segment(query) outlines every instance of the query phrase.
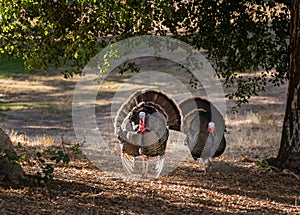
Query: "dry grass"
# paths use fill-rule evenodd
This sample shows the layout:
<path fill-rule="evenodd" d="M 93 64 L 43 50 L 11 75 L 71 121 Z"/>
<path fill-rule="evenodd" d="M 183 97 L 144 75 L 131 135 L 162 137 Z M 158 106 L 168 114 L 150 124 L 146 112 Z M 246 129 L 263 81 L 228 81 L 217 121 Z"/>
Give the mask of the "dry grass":
<path fill-rule="evenodd" d="M 264 159 L 269 157 L 276 156 L 280 145 L 281 131 L 281 124 L 282 119 L 274 117 L 271 113 L 267 112 L 263 112 L 255 113 L 251 112 L 247 112 L 242 115 L 232 115 L 227 118 L 226 122 L 228 129 L 226 137 L 227 138 L 228 146 L 225 155 L 226 159 L 233 160 L 246 157 L 257 159 Z"/>

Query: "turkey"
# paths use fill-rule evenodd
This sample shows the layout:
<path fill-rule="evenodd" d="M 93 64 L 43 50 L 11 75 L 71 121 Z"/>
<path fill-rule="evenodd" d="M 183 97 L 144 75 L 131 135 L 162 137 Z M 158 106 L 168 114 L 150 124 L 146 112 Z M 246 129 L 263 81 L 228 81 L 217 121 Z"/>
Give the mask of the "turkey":
<path fill-rule="evenodd" d="M 169 129 L 180 131 L 181 127 L 181 113 L 177 105 L 171 98 L 161 91 L 150 89 L 143 89 L 135 92 L 120 108 L 115 119 L 115 131 L 122 146 L 122 151 L 121 155 L 123 167 L 127 173 L 134 173 L 134 167 L 135 157 L 142 156 L 142 177 L 147 178 L 149 162 L 152 157 L 157 157 L 158 161 L 155 170 L 156 179 L 159 176 L 163 168 L 164 158 L 166 147 L 169 136 Z"/>
<path fill-rule="evenodd" d="M 182 101 L 179 105 L 183 117 L 182 128 L 182 132 L 188 136 L 186 140 L 192 156 L 196 161 L 199 157 L 200 164 L 204 165 L 204 172 L 210 167 L 211 159 L 214 157 L 219 157 L 224 151 L 226 147 L 226 140 L 224 135 L 225 129 L 225 124 L 223 116 L 219 110 L 209 101 L 200 97 L 193 97 Z"/>

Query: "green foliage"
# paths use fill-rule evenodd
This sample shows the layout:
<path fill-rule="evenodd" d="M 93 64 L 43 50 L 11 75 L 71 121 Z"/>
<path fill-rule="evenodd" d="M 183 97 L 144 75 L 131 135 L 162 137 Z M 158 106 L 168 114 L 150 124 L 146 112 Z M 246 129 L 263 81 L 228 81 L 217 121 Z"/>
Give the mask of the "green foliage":
<path fill-rule="evenodd" d="M 138 73 L 140 71 L 140 67 L 139 69 L 136 64 L 131 62 L 126 62 L 121 66 L 119 68 L 119 73 L 122 74 L 123 74 L 128 71 L 134 72 Z"/>
<path fill-rule="evenodd" d="M 74 155 L 78 155 L 82 156 L 82 152 L 80 148 L 81 146 L 81 144 L 80 143 L 76 143 L 76 144 L 69 148 L 68 147 L 68 151 L 69 153 Z"/>
<path fill-rule="evenodd" d="M 54 169 L 52 165 L 51 164 L 47 164 L 45 159 L 43 157 L 42 153 L 38 152 L 36 154 L 37 158 L 36 159 L 42 171 L 42 174 L 41 172 L 37 172 L 36 174 L 37 180 L 40 185 L 43 185 L 48 182 L 53 180 L 53 173 Z"/>
<path fill-rule="evenodd" d="M 17 153 L 15 152 L 10 152 L 7 150 L 0 149 L 0 160 L 4 159 L 5 160 L 9 161 L 10 163 L 14 164 L 21 159 L 24 159 L 25 157 L 25 155 L 17 155 Z"/>
<path fill-rule="evenodd" d="M 255 165 L 262 169 L 264 169 L 270 171 L 280 172 L 280 169 L 274 166 L 269 164 L 268 161 L 264 160 L 260 162 L 255 163 L 257 164 Z"/>
<path fill-rule="evenodd" d="M 59 150 L 59 151 L 55 148 L 53 147 L 51 147 L 44 151 L 44 153 L 38 152 L 36 154 L 36 161 L 38 162 L 40 169 L 41 167 L 42 172 L 37 172 L 36 174 L 37 180 L 40 185 L 43 185 L 53 180 L 54 165 L 51 163 L 47 162 L 48 158 L 47 160 L 46 155 L 51 155 L 50 159 L 48 160 L 53 161 L 57 162 L 55 163 L 63 162 L 64 164 L 68 164 L 69 162 L 69 154 L 65 153 L 64 152 Z"/>
<path fill-rule="evenodd" d="M 3 54 L 0 54 L 0 78 L 6 78 L 14 76 L 26 74 L 30 74 L 30 72 L 29 71 L 25 69 L 22 59 L 18 58 L 8 57 Z"/>
<path fill-rule="evenodd" d="M 55 160 L 56 163 L 59 163 L 61 161 L 66 164 L 70 163 L 69 162 L 69 155 L 64 153 L 63 151 L 59 151 L 56 153 L 57 154 L 53 156 L 49 159 L 51 160 Z"/>
<path fill-rule="evenodd" d="M 69 68 L 65 72 L 65 77 L 70 77 L 75 73 L 79 73 L 86 63 L 103 48 L 117 41 L 134 36 L 147 34 L 164 35 L 170 35 L 190 44 L 195 48 L 204 49 L 219 76 L 225 79 L 227 87 L 237 85 L 238 90 L 226 96 L 232 99 L 238 99 L 237 104 L 239 105 L 248 101 L 249 97 L 256 94 L 268 84 L 278 85 L 283 83 L 287 77 L 288 65 L 289 7 L 290 1 L 284 0 L 250 0 L 246 1 L 226 0 L 196 0 L 192 1 L 172 0 L 158 0 L 144 1 L 128 0 L 124 5 L 122 0 L 118 1 L 112 0 L 103 1 L 69 0 L 62 1 L 44 0 L 0 0 L 1 27 L 0 38 L 0 52 L 23 58 L 26 68 L 32 71 L 36 69 L 48 70 L 49 64 L 59 67 L 68 63 Z M 241 74 L 247 72 L 256 74 L 247 78 Z"/>
<path fill-rule="evenodd" d="M 163 24 L 178 38 L 187 42 L 197 48 L 203 48 L 207 54 L 219 76 L 225 79 L 227 87 L 237 85 L 237 91 L 226 96 L 232 99 L 238 99 L 237 105 L 247 102 L 251 95 L 255 95 L 261 90 L 265 89 L 266 84 L 270 83 L 275 85 L 282 84 L 287 77 L 288 65 L 288 51 L 289 25 L 289 1 L 213 1 L 197 0 L 186 3 L 182 1 L 176 3 L 178 9 L 172 9 L 174 1 L 170 4 L 169 8 L 170 14 L 164 13 L 164 20 Z M 253 76 L 247 77 L 240 75 L 246 72 L 256 74 Z M 179 34 L 177 28 L 184 30 L 184 34 Z"/>
<path fill-rule="evenodd" d="M 82 144 L 78 143 L 73 146 L 67 149 L 67 153 L 54 147 L 49 147 L 42 152 L 44 153 L 38 152 L 36 154 L 36 159 L 35 159 L 38 163 L 42 171 L 43 172 L 37 172 L 36 176 L 39 184 L 43 185 L 53 180 L 53 174 L 55 165 L 50 161 L 55 161 L 56 164 L 60 163 L 67 164 L 69 163 L 71 154 L 72 155 L 82 155 L 82 152 L 80 148 L 81 145 Z"/>
<path fill-rule="evenodd" d="M 83 0 L 73 1 L 57 1 L 47 0 L 39 1 L 35 0 L 9 1 L 4 0 L 0 2 L 0 13 L 2 16 L 1 28 L 2 27 L 0 51 L 4 53 L 22 57 L 28 69 L 33 70 L 37 68 L 48 70 L 48 63 L 52 63 L 56 66 L 59 67 L 69 61 L 71 65 L 70 73 L 79 71 L 92 56 L 94 56 L 101 48 L 117 40 L 110 35 L 118 35 L 119 39 L 126 38 L 122 34 L 130 35 L 135 34 L 134 29 L 143 34 L 147 32 L 143 27 L 153 23 L 146 20 L 148 16 L 147 10 L 144 10 L 147 3 L 141 3 L 141 8 L 139 8 L 139 13 L 128 5 L 124 6 L 121 2 L 115 1 L 87 1 Z M 138 28 L 134 23 L 139 19 L 143 21 Z"/>
<path fill-rule="evenodd" d="M 19 161 L 19 156 L 14 152 L 12 152 L 8 150 L 0 149 L 0 176 L 1 180 L 8 174 L 17 163 L 18 159 Z"/>

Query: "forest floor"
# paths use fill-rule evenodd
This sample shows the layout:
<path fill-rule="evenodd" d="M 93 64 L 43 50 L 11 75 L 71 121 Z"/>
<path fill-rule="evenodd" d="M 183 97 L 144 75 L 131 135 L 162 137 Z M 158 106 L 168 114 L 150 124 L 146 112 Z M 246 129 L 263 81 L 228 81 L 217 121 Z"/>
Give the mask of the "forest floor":
<path fill-rule="evenodd" d="M 0 183 L 0 214 L 180 214 L 300 214 L 300 177 L 289 171 L 276 172 L 268 165 L 262 166 L 262 160 L 269 157 L 276 156 L 280 143 L 281 129 L 284 113 L 287 84 L 278 87 L 268 87 L 266 91 L 252 98 L 250 103 L 244 106 L 236 115 L 229 110 L 233 103 L 227 101 L 226 132 L 227 146 L 225 153 L 213 161 L 211 170 L 204 173 L 200 168 L 198 163 L 189 158 L 183 161 L 169 173 L 152 180 L 125 180 L 96 167 L 85 155 L 72 155 L 69 164 L 56 164 L 54 171 L 54 180 L 43 186 L 27 186 L 20 188 L 12 188 Z M 0 79 L 0 126 L 9 134 L 15 145 L 16 151 L 20 154 L 25 154 L 29 159 L 33 159 L 37 152 L 52 146 L 58 149 L 65 148 L 71 148 L 77 143 L 72 122 L 72 102 L 74 89 L 78 78 L 64 79 L 61 74 L 55 72 L 46 74 L 24 75 Z M 115 93 L 119 88 L 120 83 L 113 79 L 102 84 L 100 88 L 101 96 L 97 101 L 96 112 L 100 127 L 110 135 L 112 130 L 102 119 L 109 118 L 111 109 L 110 104 Z M 36 165 L 31 165 L 24 161 L 23 168 L 28 175 L 35 175 L 39 170 Z"/>

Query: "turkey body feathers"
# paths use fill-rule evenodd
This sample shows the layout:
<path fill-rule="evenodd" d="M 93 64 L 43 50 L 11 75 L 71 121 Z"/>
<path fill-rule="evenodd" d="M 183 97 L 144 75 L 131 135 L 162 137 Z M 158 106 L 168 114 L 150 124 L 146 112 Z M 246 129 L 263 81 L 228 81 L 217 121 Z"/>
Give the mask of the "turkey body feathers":
<path fill-rule="evenodd" d="M 128 117 L 125 118 L 118 135 L 118 139 L 120 140 L 123 145 L 122 152 L 130 155 L 135 157 L 143 154 L 150 157 L 159 156 L 163 155 L 165 151 L 168 138 L 169 134 L 169 131 L 166 126 L 166 121 L 163 115 L 158 112 L 152 107 L 148 106 L 144 104 L 138 106 L 138 108 L 134 108 L 132 112 L 129 113 Z M 139 132 L 138 128 L 139 120 L 139 112 L 146 112 L 146 132 Z"/>
<path fill-rule="evenodd" d="M 121 142 L 123 145 L 122 152 L 125 153 L 126 153 L 134 157 L 140 156 L 142 152 L 145 155 L 150 157 L 161 156 L 165 153 L 167 140 L 168 140 L 169 131 L 170 130 L 166 129 L 165 135 L 160 139 L 156 142 L 155 142 L 151 145 L 147 145 L 143 146 L 141 142 L 141 145 L 130 144 L 128 141 L 123 139 L 122 136 L 119 136 L 118 138 Z"/>

